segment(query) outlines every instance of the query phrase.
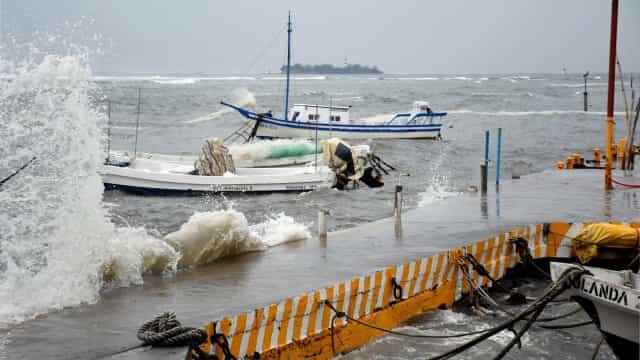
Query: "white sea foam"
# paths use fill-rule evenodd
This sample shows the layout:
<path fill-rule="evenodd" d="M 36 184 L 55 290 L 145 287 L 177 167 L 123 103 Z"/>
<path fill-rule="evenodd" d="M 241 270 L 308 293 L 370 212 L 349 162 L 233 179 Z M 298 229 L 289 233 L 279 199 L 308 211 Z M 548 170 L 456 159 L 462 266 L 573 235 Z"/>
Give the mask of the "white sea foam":
<path fill-rule="evenodd" d="M 294 80 L 327 80 L 327 76 L 293 76 L 289 79 Z M 260 80 L 284 80 L 287 78 L 283 76 L 265 76 L 260 78 L 262 79 Z"/>
<path fill-rule="evenodd" d="M 220 258 L 255 251 L 261 251 L 273 246 L 288 242 L 309 239 L 310 234 L 306 226 L 295 222 L 292 218 L 281 213 L 268 218 L 263 222 L 250 226 L 244 214 L 232 209 L 211 212 L 195 213 L 178 231 L 168 234 L 165 238 L 181 255 L 178 265 L 179 268 L 186 268 L 210 263 Z"/>
<path fill-rule="evenodd" d="M 542 116 L 552 115 L 575 114 L 581 114 L 591 116 L 601 116 L 606 114 L 605 112 L 591 111 L 586 112 L 579 110 L 549 110 L 527 111 L 498 111 L 494 112 L 484 111 L 477 111 L 462 109 L 458 110 L 452 110 L 446 111 L 450 114 L 464 114 L 475 115 L 498 116 L 529 116 L 533 115 Z M 615 115 L 624 115 L 624 112 L 615 112 Z"/>
<path fill-rule="evenodd" d="M 34 57 L 31 62 L 13 63 L 0 62 L 0 72 L 12 74 L 13 82 L 0 82 L 1 117 L 8 120 L 0 123 L 0 176 L 4 177 L 33 157 L 38 159 L 1 187 L 0 192 L 0 273 L 0 325 L 24 321 L 41 314 L 67 307 L 93 303 L 99 299 L 101 290 L 106 286 L 127 286 L 142 283 L 145 274 L 171 275 L 182 265 L 188 267 L 210 262 L 222 256 L 262 249 L 289 241 L 301 240 L 310 237 L 305 226 L 282 214 L 275 215 L 258 224 L 249 225 L 243 214 L 233 210 L 196 214 L 178 231 L 163 238 L 142 228 L 117 227 L 111 222 L 108 207 L 102 201 L 103 184 L 97 170 L 102 166 L 105 116 L 93 106 L 99 91 L 92 81 L 85 57 L 82 53 L 74 55 Z"/>
<path fill-rule="evenodd" d="M 175 85 L 186 85 L 199 83 L 200 79 L 194 78 L 165 78 L 163 79 L 158 79 L 152 80 L 153 82 L 158 84 Z"/>
<path fill-rule="evenodd" d="M 238 88 L 233 91 L 231 95 L 232 98 L 231 103 L 238 106 L 245 107 L 254 108 L 256 105 L 256 99 L 254 94 L 245 88 Z M 185 121 L 185 123 L 196 123 L 213 120 L 225 114 L 235 111 L 228 107 L 224 107 L 224 108 L 206 115 L 193 119 Z"/>

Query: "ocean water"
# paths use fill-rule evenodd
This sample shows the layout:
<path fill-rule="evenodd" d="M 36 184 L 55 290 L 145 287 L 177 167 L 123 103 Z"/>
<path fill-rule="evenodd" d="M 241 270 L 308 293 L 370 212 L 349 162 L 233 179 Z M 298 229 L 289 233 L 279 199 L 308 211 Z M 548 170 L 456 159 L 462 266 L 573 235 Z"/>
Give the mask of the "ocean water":
<path fill-rule="evenodd" d="M 477 185 L 485 131 L 491 130 L 491 159 L 495 159 L 495 129 L 503 128 L 503 178 L 547 170 L 568 154 L 604 145 L 605 75 L 590 80 L 590 112 L 582 112 L 582 78 L 578 75 L 530 74 L 386 75 L 379 77 L 355 76 L 296 76 L 292 82 L 291 102 L 352 105 L 352 118 L 376 121 L 386 114 L 407 111 L 415 100 L 428 100 L 436 111 L 448 111 L 442 141 L 365 141 L 377 155 L 400 170 L 386 177 L 386 187 L 374 189 L 361 188 L 342 192 L 329 189 L 300 194 L 177 196 L 139 196 L 117 191 L 104 192 L 97 170 L 106 155 L 107 142 L 112 149 L 131 151 L 134 146 L 138 92 L 142 96 L 137 150 L 181 155 L 197 153 L 207 137 L 223 137 L 244 124 L 240 116 L 221 107 L 220 99 L 281 113 L 283 104 L 281 75 L 239 76 L 95 76 L 80 55 L 47 56 L 20 64 L 2 63 L 0 145 L 0 177 L 8 175 L 35 155 L 36 161 L 0 189 L 0 224 L 4 230 L 0 238 L 0 358 L 46 354 L 54 358 L 85 356 L 93 349 L 115 347 L 132 329 L 96 325 L 113 310 L 108 304 L 119 304 L 133 323 L 142 323 L 150 315 L 125 300 L 145 291 L 153 298 L 146 311 L 165 308 L 164 290 L 178 288 L 187 293 L 239 291 L 254 280 L 245 278 L 240 268 L 251 267 L 253 258 L 272 257 L 286 286 L 288 262 L 304 262 L 295 256 L 297 246 L 303 253 L 311 244 L 318 210 L 330 210 L 329 230 L 345 229 L 392 215 L 393 185 L 403 184 L 406 207 L 437 207 L 439 202 L 465 193 L 470 185 Z M 385 338 L 353 356 L 392 358 L 414 358 L 409 345 L 393 345 L 395 338 Z M 255 306 L 292 295 L 284 288 L 254 299 Z M 222 283 L 201 287 L 198 282 L 208 271 L 224 274 Z M 182 308 L 192 320 L 203 310 L 203 304 L 195 300 Z M 92 331 L 113 335 L 113 340 L 97 343 Z M 434 315 L 443 324 L 449 323 L 449 311 Z M 546 357 L 553 346 L 531 354 L 532 358 Z M 67 343 L 48 339 L 61 332 Z M 47 350 L 32 341 L 43 338 Z M 108 120 L 106 103 L 111 100 L 111 116 Z M 622 134 L 622 126 L 618 126 L 616 139 Z M 590 339 L 593 333 L 579 335 Z"/>

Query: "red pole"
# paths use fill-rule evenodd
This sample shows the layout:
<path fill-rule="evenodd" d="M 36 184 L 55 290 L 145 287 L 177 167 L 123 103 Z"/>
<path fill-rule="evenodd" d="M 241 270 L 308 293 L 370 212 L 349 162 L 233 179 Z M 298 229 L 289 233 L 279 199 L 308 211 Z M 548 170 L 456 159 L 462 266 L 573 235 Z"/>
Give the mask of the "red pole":
<path fill-rule="evenodd" d="M 617 37 L 618 9 L 618 0 L 612 0 L 612 11 L 611 20 L 610 41 L 608 83 L 607 114 L 606 115 L 607 128 L 606 133 L 606 153 L 605 176 L 605 190 L 612 190 L 612 157 L 613 159 L 612 149 L 614 129 L 614 107 L 615 93 L 614 89 L 615 83 L 616 47 Z"/>

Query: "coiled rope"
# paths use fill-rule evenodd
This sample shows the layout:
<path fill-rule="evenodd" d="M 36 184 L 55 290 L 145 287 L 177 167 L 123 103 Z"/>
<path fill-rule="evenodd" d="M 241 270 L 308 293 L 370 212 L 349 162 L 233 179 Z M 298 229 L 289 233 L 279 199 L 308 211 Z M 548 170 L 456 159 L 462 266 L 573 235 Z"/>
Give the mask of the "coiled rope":
<path fill-rule="evenodd" d="M 204 330 L 191 327 L 183 327 L 176 317 L 175 313 L 171 312 L 165 312 L 152 320 L 145 322 L 139 329 L 137 333 L 137 338 L 142 341 L 146 345 L 150 345 L 160 347 L 169 347 L 186 346 L 195 343 L 199 344 L 207 340 L 207 334 Z"/>

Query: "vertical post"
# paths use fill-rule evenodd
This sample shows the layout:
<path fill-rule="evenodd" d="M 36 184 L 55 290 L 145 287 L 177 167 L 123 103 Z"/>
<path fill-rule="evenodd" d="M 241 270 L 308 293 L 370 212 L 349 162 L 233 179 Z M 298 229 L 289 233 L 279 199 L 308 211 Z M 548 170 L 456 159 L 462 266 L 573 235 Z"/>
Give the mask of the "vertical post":
<path fill-rule="evenodd" d="M 109 164 L 110 162 L 110 155 L 111 129 L 111 100 L 108 100 L 107 103 L 107 152 L 106 163 Z"/>
<path fill-rule="evenodd" d="M 394 216 L 395 220 L 394 225 L 395 234 L 397 238 L 402 238 L 402 207 L 403 199 L 402 195 L 403 185 L 396 185 L 395 189 L 394 208 Z"/>
<path fill-rule="evenodd" d="M 587 82 L 589 72 L 587 71 L 584 75 L 583 73 L 584 81 L 584 90 L 583 94 L 584 100 L 584 112 L 587 112 L 588 110 L 588 101 Z"/>
<path fill-rule="evenodd" d="M 488 165 L 489 159 L 489 141 L 490 143 L 489 136 L 490 134 L 488 130 L 485 133 L 485 145 L 484 160 L 481 166 L 481 194 L 486 196 L 487 190 Z"/>
<path fill-rule="evenodd" d="M 609 65 L 608 74 L 608 89 L 607 108 L 606 123 L 607 127 L 606 132 L 606 155 L 605 174 L 604 181 L 606 190 L 612 190 L 612 162 L 613 158 L 612 147 L 614 131 L 614 106 L 615 94 L 614 90 L 615 82 L 615 74 L 617 35 L 618 9 L 619 0 L 612 0 L 611 28 L 610 33 Z"/>
<path fill-rule="evenodd" d="M 288 26 L 287 31 L 288 35 L 287 48 L 287 55 L 286 78 L 285 102 L 284 107 L 284 117 L 285 121 L 288 120 L 288 110 L 289 94 L 290 74 L 291 52 L 291 35 L 292 31 L 291 22 L 291 14 L 289 10 L 288 19 Z"/>
<path fill-rule="evenodd" d="M 498 128 L 497 148 L 496 159 L 496 186 L 499 186 L 500 178 L 500 172 L 501 154 L 501 150 L 502 132 L 502 128 Z"/>
<path fill-rule="evenodd" d="M 137 156 L 138 138 L 139 127 L 139 123 L 141 110 L 141 88 L 138 88 L 137 110 L 136 113 L 136 128 L 135 133 L 134 154 L 134 158 L 138 157 Z"/>
<path fill-rule="evenodd" d="M 328 211 L 324 210 L 320 210 L 319 212 L 318 210 L 318 236 L 319 240 L 324 241 L 328 240 L 327 239 L 327 225 L 326 216 L 328 215 Z"/>

